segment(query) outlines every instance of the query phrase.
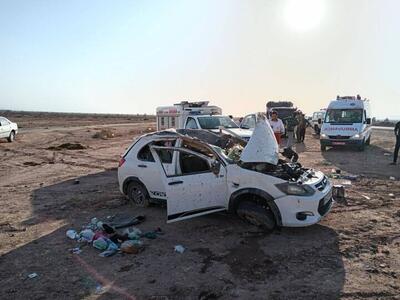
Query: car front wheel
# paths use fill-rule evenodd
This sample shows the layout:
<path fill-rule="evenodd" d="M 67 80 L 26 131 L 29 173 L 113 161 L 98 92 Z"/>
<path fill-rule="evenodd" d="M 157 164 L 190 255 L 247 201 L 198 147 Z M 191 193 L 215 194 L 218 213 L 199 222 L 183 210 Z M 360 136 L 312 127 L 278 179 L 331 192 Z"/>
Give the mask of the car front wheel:
<path fill-rule="evenodd" d="M 146 189 L 141 183 L 135 182 L 130 182 L 128 186 L 127 191 L 127 195 L 130 200 L 136 205 L 141 207 L 145 207 L 149 206 L 149 199 L 148 194 Z"/>
<path fill-rule="evenodd" d="M 276 227 L 276 222 L 273 214 L 269 208 L 264 207 L 259 204 L 252 202 L 248 201 L 240 202 L 236 211 L 237 215 L 242 219 L 252 224 L 261 228 L 266 231 L 271 231 Z"/>
<path fill-rule="evenodd" d="M 9 141 L 7 142 L 13 142 L 15 139 L 15 133 L 16 132 L 12 131 L 11 132 L 7 140 Z"/>

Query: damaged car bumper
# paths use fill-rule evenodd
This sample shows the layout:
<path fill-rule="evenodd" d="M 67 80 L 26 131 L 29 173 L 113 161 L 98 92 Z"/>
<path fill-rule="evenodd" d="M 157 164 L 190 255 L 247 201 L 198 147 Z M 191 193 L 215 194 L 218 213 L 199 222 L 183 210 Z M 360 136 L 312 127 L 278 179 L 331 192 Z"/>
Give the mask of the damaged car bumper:
<path fill-rule="evenodd" d="M 314 195 L 305 197 L 301 196 L 288 195 L 274 200 L 279 209 L 282 215 L 282 226 L 293 227 L 300 227 L 309 226 L 318 223 L 331 209 L 333 204 L 332 193 L 332 185 L 327 179 L 323 187 L 320 186 L 322 181 L 313 186 L 317 188 L 317 190 Z"/>

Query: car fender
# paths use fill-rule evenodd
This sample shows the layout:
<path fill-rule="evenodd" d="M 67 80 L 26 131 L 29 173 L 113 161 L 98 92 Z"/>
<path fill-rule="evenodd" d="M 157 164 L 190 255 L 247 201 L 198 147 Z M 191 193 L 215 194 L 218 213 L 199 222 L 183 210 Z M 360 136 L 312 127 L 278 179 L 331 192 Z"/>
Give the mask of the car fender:
<path fill-rule="evenodd" d="M 278 207 L 275 202 L 273 197 L 270 194 L 263 190 L 255 188 L 243 188 L 239 190 L 238 190 L 231 194 L 229 201 L 229 211 L 231 212 L 235 212 L 239 200 L 241 195 L 248 194 L 252 194 L 260 197 L 265 200 L 267 204 L 270 208 L 274 215 L 277 225 L 280 226 L 282 225 L 282 221 L 281 214 Z"/>

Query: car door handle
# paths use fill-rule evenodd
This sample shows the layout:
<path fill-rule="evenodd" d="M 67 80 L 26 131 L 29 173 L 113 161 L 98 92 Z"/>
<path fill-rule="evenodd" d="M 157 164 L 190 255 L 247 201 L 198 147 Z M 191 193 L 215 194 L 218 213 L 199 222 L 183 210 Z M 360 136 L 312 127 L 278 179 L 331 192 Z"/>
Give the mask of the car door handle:
<path fill-rule="evenodd" d="M 168 185 L 174 185 L 181 184 L 184 182 L 182 181 L 172 181 L 174 182 L 169 182 Z"/>
<path fill-rule="evenodd" d="M 147 168 L 147 165 L 138 165 L 138 167 L 143 168 Z"/>

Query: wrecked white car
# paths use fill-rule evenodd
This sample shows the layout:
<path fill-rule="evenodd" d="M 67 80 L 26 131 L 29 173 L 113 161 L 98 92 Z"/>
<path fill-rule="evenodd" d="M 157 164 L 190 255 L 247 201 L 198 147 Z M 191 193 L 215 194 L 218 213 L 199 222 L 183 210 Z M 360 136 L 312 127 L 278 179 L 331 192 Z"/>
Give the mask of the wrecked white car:
<path fill-rule="evenodd" d="M 150 202 L 167 201 L 168 222 L 182 220 L 219 211 L 227 210 L 252 223 L 269 230 L 277 226 L 289 226 L 296 227 L 312 225 L 320 221 L 322 217 L 328 213 L 332 205 L 332 185 L 322 172 L 304 168 L 296 162 L 279 159 L 278 147 L 271 128 L 264 120 L 260 119 L 249 142 L 224 134 L 217 134 L 201 130 L 190 130 L 162 131 L 145 135 L 136 140 L 121 158 L 118 170 L 118 177 L 121 192 L 129 197 L 136 205 L 147 206 Z"/>

